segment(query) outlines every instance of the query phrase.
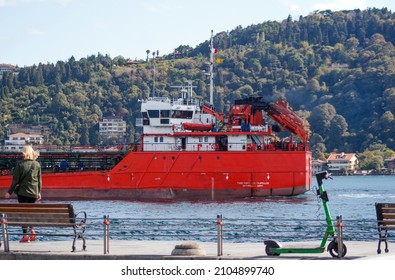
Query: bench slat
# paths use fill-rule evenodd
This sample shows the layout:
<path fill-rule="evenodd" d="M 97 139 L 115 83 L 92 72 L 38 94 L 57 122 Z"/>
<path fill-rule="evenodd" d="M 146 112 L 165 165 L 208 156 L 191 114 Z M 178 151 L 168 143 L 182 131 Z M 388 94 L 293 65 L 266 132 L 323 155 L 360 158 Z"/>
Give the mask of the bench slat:
<path fill-rule="evenodd" d="M 10 220 L 13 218 L 17 217 L 24 218 L 47 218 L 66 218 L 70 219 L 68 213 L 52 213 L 54 214 L 48 213 L 22 213 L 24 214 L 16 213 L 9 213 L 11 214 L 7 215 L 7 219 Z"/>
<path fill-rule="evenodd" d="M 38 214 L 27 214 L 21 215 L 15 214 L 11 214 L 7 216 L 7 220 L 9 224 L 15 222 L 17 222 L 27 224 L 28 224 L 44 222 L 52 223 L 50 222 L 57 223 L 74 223 L 74 219 L 69 217 L 68 214 L 60 214 L 62 215 L 56 214 L 53 215 L 49 214 L 44 214 L 46 215 L 41 214 L 37 215 Z"/>
<path fill-rule="evenodd" d="M 29 225 L 27 226 L 42 227 L 72 227 L 76 225 L 77 224 L 72 223 L 68 223 L 56 222 L 57 223 L 50 222 L 40 221 L 42 222 L 29 223 L 29 224 L 18 222 L 10 222 L 9 221 L 8 226 L 24 226 Z"/>
<path fill-rule="evenodd" d="M 381 220 L 380 221 L 384 220 L 384 213 L 386 214 L 395 213 L 395 212 L 392 212 L 392 209 L 395 209 L 395 203 L 377 203 L 375 204 L 377 220 Z"/>
<path fill-rule="evenodd" d="M 0 213 L 6 214 L 19 213 L 64 213 L 69 214 L 69 209 L 65 208 L 46 208 L 42 209 L 36 208 L 8 208 L 4 209 L 0 208 Z"/>
<path fill-rule="evenodd" d="M 30 208 L 53 208 L 53 207 L 57 208 L 58 207 L 63 208 L 67 208 L 71 205 L 70 204 L 54 203 L 0 203 L 0 207 L 9 208 L 22 207 L 26 206 Z"/>

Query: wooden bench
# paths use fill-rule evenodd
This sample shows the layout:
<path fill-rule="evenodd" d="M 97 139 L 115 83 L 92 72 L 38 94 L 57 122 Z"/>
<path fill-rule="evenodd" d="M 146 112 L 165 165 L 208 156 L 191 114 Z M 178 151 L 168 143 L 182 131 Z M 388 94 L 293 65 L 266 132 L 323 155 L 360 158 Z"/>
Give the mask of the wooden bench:
<path fill-rule="evenodd" d="M 70 227 L 74 230 L 73 238 L 72 251 L 75 252 L 75 244 L 77 238 L 83 240 L 83 250 L 87 249 L 86 248 L 85 234 L 87 214 L 83 211 L 75 214 L 72 204 L 55 204 L 33 203 L 0 203 L 0 222 L 2 230 L 2 239 L 4 243 L 4 251 L 9 253 L 9 238 L 8 227 L 13 226 L 51 227 L 60 228 Z"/>
<path fill-rule="evenodd" d="M 385 241 L 385 253 L 389 252 L 388 245 L 388 231 L 392 229 L 395 233 L 395 203 L 376 203 L 375 205 L 377 218 L 378 228 L 378 233 L 379 237 L 377 253 L 380 254 L 381 252 L 381 242 Z"/>

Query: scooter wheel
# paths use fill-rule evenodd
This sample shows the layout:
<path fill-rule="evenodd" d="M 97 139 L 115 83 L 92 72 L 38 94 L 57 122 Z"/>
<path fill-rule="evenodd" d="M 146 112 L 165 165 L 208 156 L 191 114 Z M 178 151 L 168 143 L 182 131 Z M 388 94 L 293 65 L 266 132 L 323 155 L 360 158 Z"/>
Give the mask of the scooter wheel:
<path fill-rule="evenodd" d="M 345 244 L 343 244 L 343 251 L 341 255 L 339 254 L 338 249 L 338 242 L 335 240 L 332 240 L 328 246 L 328 250 L 331 256 L 335 258 L 340 258 L 345 256 L 347 252 L 347 248 Z"/>
<path fill-rule="evenodd" d="M 265 253 L 266 251 L 267 256 L 280 256 L 280 254 L 279 253 L 275 253 L 273 250 L 273 249 L 278 248 L 280 248 L 280 245 L 276 242 L 272 242 L 268 241 L 270 242 L 265 242 L 266 245 L 265 249 Z"/>

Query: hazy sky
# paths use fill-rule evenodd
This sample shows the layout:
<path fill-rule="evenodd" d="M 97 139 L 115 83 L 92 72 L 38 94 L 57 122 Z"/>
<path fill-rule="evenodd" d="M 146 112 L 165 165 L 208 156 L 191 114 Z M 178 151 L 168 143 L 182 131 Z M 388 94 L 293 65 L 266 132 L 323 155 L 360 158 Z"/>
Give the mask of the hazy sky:
<path fill-rule="evenodd" d="M 59 60 L 66 61 L 73 55 L 77 60 L 90 55 L 109 54 L 112 58 L 119 55 L 126 58 L 137 59 L 145 58 L 147 49 L 152 51 L 159 50 L 160 55 L 170 53 L 180 45 L 189 45 L 193 47 L 210 38 L 211 30 L 216 34 L 222 31 L 230 31 L 240 25 L 244 27 L 270 20 L 284 20 L 290 15 L 297 20 L 300 15 L 304 16 L 316 10 L 332 10 L 378 8 L 386 7 L 395 12 L 395 1 L 374 0 L 277 0 L 273 1 L 259 0 L 122 0 L 0 0 L 0 63 L 7 63 L 20 66 L 29 66 L 40 63 L 55 63 Z"/>

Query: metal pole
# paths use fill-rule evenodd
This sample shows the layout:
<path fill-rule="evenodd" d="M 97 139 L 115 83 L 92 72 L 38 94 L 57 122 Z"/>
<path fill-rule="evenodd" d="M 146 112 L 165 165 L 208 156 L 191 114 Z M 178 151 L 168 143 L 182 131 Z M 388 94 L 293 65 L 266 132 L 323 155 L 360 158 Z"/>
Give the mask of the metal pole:
<path fill-rule="evenodd" d="M 103 223 L 104 227 L 104 254 L 109 254 L 109 225 L 110 227 L 109 215 L 104 215 L 104 219 Z"/>
<path fill-rule="evenodd" d="M 217 256 L 222 256 L 223 254 L 223 234 L 222 230 L 223 224 L 223 219 L 221 214 L 219 215 L 217 215 Z"/>
<path fill-rule="evenodd" d="M 341 214 L 340 216 L 337 216 L 337 232 L 338 250 L 338 257 L 341 258 L 343 257 L 343 222 Z"/>
<path fill-rule="evenodd" d="M 155 56 L 155 51 L 153 54 L 153 87 L 152 94 L 154 98 L 156 96 L 155 89 L 156 72 Z"/>
<path fill-rule="evenodd" d="M 213 81 L 214 71 L 214 50 L 215 52 L 213 45 L 213 30 L 211 30 L 210 49 L 210 67 L 209 71 L 210 87 L 210 92 L 209 90 L 210 96 L 210 105 L 214 105 L 213 97 L 214 85 Z"/>
<path fill-rule="evenodd" d="M 1 214 L 0 220 L 2 231 L 3 240 L 4 244 L 4 252 L 9 252 L 9 247 L 8 230 L 8 226 L 7 215 L 5 214 Z M 1 242 L 0 244 L 1 246 Z"/>

